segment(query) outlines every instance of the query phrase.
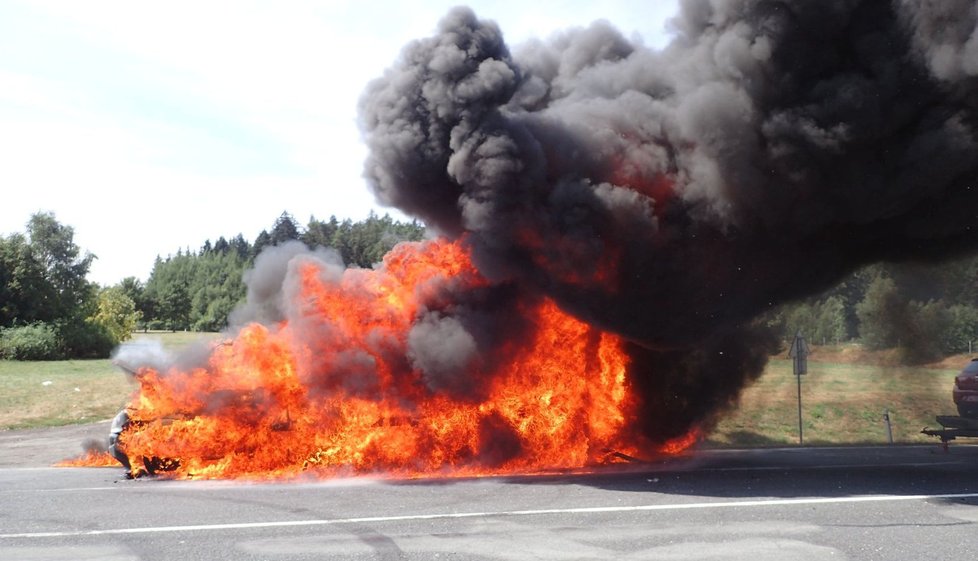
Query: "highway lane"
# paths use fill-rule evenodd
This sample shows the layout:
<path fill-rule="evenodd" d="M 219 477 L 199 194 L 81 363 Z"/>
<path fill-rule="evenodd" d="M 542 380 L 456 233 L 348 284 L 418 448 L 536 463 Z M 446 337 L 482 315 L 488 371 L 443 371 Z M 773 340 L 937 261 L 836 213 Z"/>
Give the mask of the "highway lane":
<path fill-rule="evenodd" d="M 752 559 L 973 559 L 978 552 L 978 447 L 955 446 L 945 455 L 935 447 L 816 448 L 702 452 L 689 457 L 633 467 L 633 471 L 606 470 L 590 474 L 449 480 L 382 481 L 364 479 L 251 484 L 200 481 L 120 480 L 121 469 L 0 469 L 0 560 L 108 559 L 113 560 L 204 559 L 545 559 Z"/>

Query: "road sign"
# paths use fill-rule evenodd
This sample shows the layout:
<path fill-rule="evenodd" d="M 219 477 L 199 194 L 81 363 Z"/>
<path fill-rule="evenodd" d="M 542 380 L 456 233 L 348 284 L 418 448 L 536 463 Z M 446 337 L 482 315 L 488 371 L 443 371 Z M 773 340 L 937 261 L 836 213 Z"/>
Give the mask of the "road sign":
<path fill-rule="evenodd" d="M 793 341 L 789 351 L 789 357 L 793 359 L 793 371 L 794 375 L 799 376 L 807 373 L 807 357 L 809 353 L 809 348 L 799 330 Z"/>

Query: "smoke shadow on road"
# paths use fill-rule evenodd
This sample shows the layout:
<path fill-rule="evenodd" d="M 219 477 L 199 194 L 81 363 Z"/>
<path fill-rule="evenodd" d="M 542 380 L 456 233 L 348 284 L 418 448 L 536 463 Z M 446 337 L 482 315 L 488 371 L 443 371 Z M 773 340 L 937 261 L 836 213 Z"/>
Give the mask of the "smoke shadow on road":
<path fill-rule="evenodd" d="M 957 446 L 945 454 L 936 446 L 889 446 L 885 447 L 784 448 L 741 450 L 710 450 L 652 464 L 646 469 L 634 472 L 600 473 L 536 480 L 541 484 L 575 484 L 628 493 L 656 493 L 705 497 L 754 499 L 761 498 L 846 497 L 860 495 L 889 495 L 954 494 L 978 492 L 973 472 L 978 466 L 978 446 Z"/>
<path fill-rule="evenodd" d="M 699 498 L 750 499 L 821 497 L 829 498 L 882 495 L 907 496 L 976 493 L 978 488 L 973 476 L 978 464 L 978 446 L 958 445 L 945 454 L 936 446 L 914 446 L 761 448 L 740 450 L 706 450 L 651 462 L 599 467 L 588 473 L 576 473 L 497 477 L 491 479 L 515 485 L 582 486 L 623 493 L 686 495 Z M 388 481 L 388 485 L 451 485 L 472 481 L 477 478 Z"/>

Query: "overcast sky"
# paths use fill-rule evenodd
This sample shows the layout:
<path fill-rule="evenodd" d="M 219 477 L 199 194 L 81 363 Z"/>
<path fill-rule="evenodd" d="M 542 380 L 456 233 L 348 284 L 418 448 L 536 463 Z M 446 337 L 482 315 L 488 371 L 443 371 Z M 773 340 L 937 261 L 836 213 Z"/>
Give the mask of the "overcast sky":
<path fill-rule="evenodd" d="M 376 205 L 361 176 L 365 152 L 356 123 L 356 103 L 367 82 L 383 73 L 407 41 L 430 35 L 438 21 L 456 1 L 173 2 L 35 1 L 4 0 L 0 10 L 0 233 L 22 232 L 32 212 L 51 211 L 61 223 L 74 227 L 76 244 L 98 256 L 88 279 L 110 285 L 130 275 L 146 281 L 155 257 L 241 233 L 250 241 L 286 210 L 303 226 L 311 216 L 361 219 L 371 211 L 396 213 Z M 676 2 L 491 0 L 468 3 L 480 17 L 497 20 L 510 46 L 602 18 L 653 47 L 667 43 L 666 20 L 676 12 Z"/>

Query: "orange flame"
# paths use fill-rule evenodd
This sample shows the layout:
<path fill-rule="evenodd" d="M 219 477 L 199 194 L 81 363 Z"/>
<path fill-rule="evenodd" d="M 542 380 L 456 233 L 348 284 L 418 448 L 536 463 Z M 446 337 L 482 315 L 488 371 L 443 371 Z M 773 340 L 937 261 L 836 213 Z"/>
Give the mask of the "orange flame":
<path fill-rule="evenodd" d="M 658 447 L 658 451 L 663 454 L 672 455 L 677 455 L 683 453 L 694 445 L 700 440 L 702 435 L 700 430 L 695 427 L 684 435 L 671 439 L 662 444 Z"/>
<path fill-rule="evenodd" d="M 80 456 L 64 460 L 53 465 L 56 467 L 117 467 L 120 463 L 106 451 L 96 450 L 88 450 Z"/>
<path fill-rule="evenodd" d="M 299 313 L 274 328 L 251 323 L 229 344 L 216 345 L 205 368 L 159 372 L 144 369 L 139 375 L 140 388 L 129 406 L 133 423 L 122 436 L 122 445 L 136 466 L 146 457 L 175 460 L 171 476 L 201 478 L 280 478 L 307 472 L 322 477 L 361 474 L 468 476 L 578 469 L 607 460 L 613 450 L 619 458 L 637 455 L 640 441 L 627 428 L 635 403 L 626 375 L 627 360 L 620 337 L 599 331 L 563 313 L 550 301 L 519 304 L 533 326 L 530 334 L 501 345 L 502 359 L 473 365 L 474 370 L 493 368 L 481 378 L 482 390 L 470 397 L 456 397 L 428 390 L 423 373 L 409 365 L 407 335 L 422 310 L 433 309 L 453 289 L 470 289 L 489 285 L 474 269 L 462 244 L 436 241 L 398 246 L 377 270 L 349 269 L 339 275 L 313 259 L 301 263 L 292 302 Z"/>

